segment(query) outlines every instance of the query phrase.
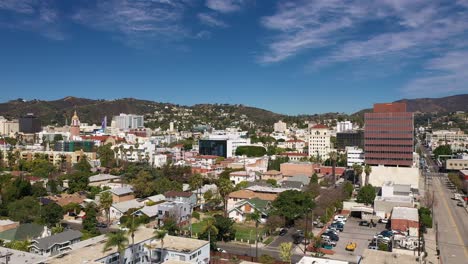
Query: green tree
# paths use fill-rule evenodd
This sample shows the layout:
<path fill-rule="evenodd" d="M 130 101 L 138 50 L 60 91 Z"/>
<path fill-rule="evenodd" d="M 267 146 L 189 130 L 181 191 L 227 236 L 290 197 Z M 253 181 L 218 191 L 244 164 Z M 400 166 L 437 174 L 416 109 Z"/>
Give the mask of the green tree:
<path fill-rule="evenodd" d="M 18 221 L 22 223 L 28 223 L 36 221 L 40 217 L 41 213 L 40 205 L 36 198 L 28 196 L 18 200 L 14 201 L 8 204 L 8 214 L 9 218 L 15 221 Z"/>
<path fill-rule="evenodd" d="M 93 205 L 95 204 L 90 203 L 85 209 L 85 215 L 84 219 L 82 223 L 83 230 L 84 230 L 91 236 L 95 236 L 100 234 L 99 230 L 96 227 L 96 226 L 98 222 L 96 216 L 97 218 L 97 208 Z"/>
<path fill-rule="evenodd" d="M 261 157 L 265 155 L 266 155 L 267 152 L 265 148 L 260 146 L 240 146 L 236 148 L 236 152 L 235 154 L 239 156 L 245 155 L 248 157 Z"/>
<path fill-rule="evenodd" d="M 166 231 L 169 235 L 177 235 L 177 234 L 180 230 L 180 229 L 175 218 L 176 217 L 170 216 L 169 217 L 165 217 L 163 220 L 164 225 L 163 225 L 162 229 Z"/>
<path fill-rule="evenodd" d="M 267 183 L 274 187 L 277 187 L 278 185 L 277 181 L 274 179 L 269 179 L 265 181 L 267 182 L 265 183 Z"/>
<path fill-rule="evenodd" d="M 247 188 L 249 186 L 249 182 L 247 181 L 243 181 L 239 182 L 237 185 L 236 183 L 235 190 L 239 190 Z"/>
<path fill-rule="evenodd" d="M 70 175 L 69 174 L 68 181 L 69 188 L 68 189 L 68 193 L 73 193 L 86 190 L 88 189 L 89 179 L 89 174 L 85 172 L 79 171 L 77 171 Z"/>
<path fill-rule="evenodd" d="M 51 179 L 47 182 L 47 186 L 48 186 L 51 193 L 54 194 L 58 194 L 59 190 L 58 192 L 58 184 L 56 180 Z"/>
<path fill-rule="evenodd" d="M 201 174 L 197 173 L 196 172 L 189 180 L 189 185 L 191 190 L 194 191 L 198 190 L 196 194 L 197 196 L 197 205 L 200 198 L 200 190 L 203 185 L 203 177 Z"/>
<path fill-rule="evenodd" d="M 97 153 L 99 160 L 100 158 L 101 166 L 103 166 L 109 168 L 111 168 L 115 162 L 114 152 L 111 148 L 111 144 L 105 144 L 107 145 L 103 145 L 97 148 Z"/>
<path fill-rule="evenodd" d="M 229 179 L 223 178 L 219 178 L 216 184 L 217 184 L 218 189 L 219 193 L 223 200 L 224 207 L 224 211 L 226 214 L 227 210 L 227 200 L 229 193 L 231 193 L 234 189 L 234 187 L 232 183 Z"/>
<path fill-rule="evenodd" d="M 86 155 L 83 155 L 78 162 L 74 165 L 74 169 L 80 172 L 85 173 L 89 173 L 91 169 L 91 166 L 88 161 Z"/>
<path fill-rule="evenodd" d="M 63 206 L 63 210 L 65 213 L 68 212 L 72 212 L 76 214 L 78 214 L 81 210 L 82 209 L 80 204 L 76 203 L 73 203 L 73 202 Z"/>
<path fill-rule="evenodd" d="M 42 182 L 36 182 L 31 186 L 31 190 L 32 196 L 36 197 L 40 197 L 45 196 L 47 195 L 47 191 L 45 187 L 44 187 Z"/>
<path fill-rule="evenodd" d="M 5 243 L 5 247 L 21 251 L 29 252 L 29 250 L 31 243 L 29 240 L 24 240 L 22 241 L 12 241 Z"/>
<path fill-rule="evenodd" d="M 217 236 L 219 231 L 215 224 L 215 219 L 213 218 L 207 218 L 202 221 L 204 222 L 203 227 L 199 236 L 199 239 L 208 240 L 209 240 L 211 249 L 214 250 L 216 247 Z"/>
<path fill-rule="evenodd" d="M 263 264 L 274 264 L 276 263 L 276 259 L 274 257 L 264 254 L 262 254 L 259 259 L 259 262 Z"/>
<path fill-rule="evenodd" d="M 279 194 L 277 198 L 272 202 L 272 206 L 275 214 L 279 215 L 283 217 L 288 221 L 291 221 L 296 219 L 303 215 L 315 206 L 312 198 L 309 193 L 306 193 L 295 190 L 288 190 Z"/>
<path fill-rule="evenodd" d="M 436 158 L 439 158 L 440 155 L 452 155 L 452 151 L 450 145 L 441 145 L 439 146 L 433 150 L 433 153 Z"/>
<path fill-rule="evenodd" d="M 346 197 L 346 199 L 347 199 L 351 198 L 354 188 L 354 186 L 348 181 L 346 181 L 343 186 L 343 191 Z"/>
<path fill-rule="evenodd" d="M 289 161 L 289 157 L 275 157 L 277 158 L 273 160 L 271 158 L 268 163 L 268 170 L 275 170 L 280 171 L 280 165 Z"/>
<path fill-rule="evenodd" d="M 55 226 L 51 228 L 51 230 L 52 234 L 56 234 L 61 233 L 64 231 L 64 227 L 60 224 L 56 224 Z"/>
<path fill-rule="evenodd" d="M 369 176 L 372 171 L 372 167 L 370 165 L 366 164 L 364 168 L 365 178 L 365 185 L 368 185 L 369 183 Z"/>
<path fill-rule="evenodd" d="M 124 263 L 124 258 L 123 254 L 125 250 L 128 245 L 128 239 L 124 231 L 120 230 L 110 233 L 106 233 L 107 240 L 104 246 L 103 251 L 104 252 L 108 250 L 113 247 L 117 247 L 117 252 L 119 255 L 119 263 L 122 264 Z"/>
<path fill-rule="evenodd" d="M 217 241 L 229 242 L 235 238 L 236 230 L 234 229 L 234 225 L 235 221 L 231 218 L 220 215 L 215 215 L 214 218 L 214 224 L 218 232 L 217 233 L 216 237 Z"/>
<path fill-rule="evenodd" d="M 373 186 L 369 184 L 361 188 L 358 193 L 356 201 L 359 203 L 363 203 L 367 205 L 369 204 L 373 204 L 376 194 L 375 190 Z"/>
<path fill-rule="evenodd" d="M 354 173 L 353 180 L 353 184 L 356 184 L 356 177 L 358 178 L 357 180 L 360 181 L 360 178 L 362 174 L 363 170 L 362 165 L 356 164 L 354 164 L 353 167 Z"/>
<path fill-rule="evenodd" d="M 128 229 L 127 232 L 128 235 L 130 235 L 132 242 L 131 246 L 132 248 L 132 259 L 135 264 L 135 256 L 134 251 L 135 253 L 134 244 L 134 238 L 135 234 L 134 234 L 138 229 L 138 228 L 141 223 L 139 220 L 135 221 L 135 217 L 133 214 L 132 217 L 127 218 L 127 221 L 123 223 L 124 227 Z"/>
<path fill-rule="evenodd" d="M 160 256 L 160 261 L 163 262 L 164 262 L 164 254 L 163 256 L 164 248 L 164 238 L 166 237 L 167 233 L 165 230 L 155 230 L 153 234 L 154 234 L 153 239 L 162 241 L 161 242 L 161 246 L 160 251 L 161 255 Z"/>
<path fill-rule="evenodd" d="M 280 257 L 284 262 L 288 262 L 291 263 L 292 251 L 292 243 L 290 242 L 288 243 L 281 243 L 279 249 Z"/>
<path fill-rule="evenodd" d="M 317 173 L 313 173 L 313 175 L 312 175 L 310 183 L 318 183 L 318 177 Z"/>
<path fill-rule="evenodd" d="M 108 224 L 110 223 L 110 207 L 111 207 L 113 203 L 113 199 L 112 195 L 109 191 L 105 191 L 100 194 L 100 204 L 101 208 L 105 211 L 106 215 L 106 219 Z"/>
<path fill-rule="evenodd" d="M 42 222 L 48 226 L 49 227 L 55 226 L 57 224 L 63 219 L 63 214 L 64 214 L 63 210 L 61 206 L 55 203 L 50 203 L 46 205 L 45 204 L 42 208 L 41 217 Z"/>
<path fill-rule="evenodd" d="M 251 221 L 255 223 L 256 239 L 255 238 L 256 252 L 256 258 L 258 258 L 258 239 L 259 241 L 258 234 L 258 229 L 261 219 L 261 214 L 256 208 L 254 212 L 247 215 L 247 221 Z"/>

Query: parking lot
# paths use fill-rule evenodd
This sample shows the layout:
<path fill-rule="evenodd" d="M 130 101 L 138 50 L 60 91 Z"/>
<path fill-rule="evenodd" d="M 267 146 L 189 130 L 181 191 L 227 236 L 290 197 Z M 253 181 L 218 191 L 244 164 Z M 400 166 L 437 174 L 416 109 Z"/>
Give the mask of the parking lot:
<path fill-rule="evenodd" d="M 375 234 L 385 230 L 385 224 L 378 223 L 375 227 L 358 226 L 361 219 L 350 217 L 345 224 L 343 232 L 339 232 L 339 240 L 336 246 L 333 250 L 340 255 L 362 255 L 365 248 L 367 248 L 372 239 Z M 357 246 L 354 252 L 346 251 L 346 243 L 353 242 L 357 243 Z"/>

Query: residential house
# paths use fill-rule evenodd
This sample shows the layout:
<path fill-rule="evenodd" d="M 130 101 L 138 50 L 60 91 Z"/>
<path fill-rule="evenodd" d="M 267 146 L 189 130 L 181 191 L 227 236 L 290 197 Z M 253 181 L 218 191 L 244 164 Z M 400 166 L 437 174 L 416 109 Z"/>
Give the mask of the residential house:
<path fill-rule="evenodd" d="M 144 214 L 150 218 L 150 220 L 155 221 L 157 226 L 163 226 L 165 218 L 173 218 L 179 225 L 183 225 L 187 224 L 190 220 L 192 213 L 192 207 L 188 203 L 176 201 L 169 201 L 149 206 L 145 206 L 134 213 L 136 215 L 140 215 Z"/>
<path fill-rule="evenodd" d="M 302 140 L 291 139 L 286 141 L 285 140 L 285 144 L 284 142 L 286 148 L 289 149 L 301 152 L 303 152 L 303 151 L 306 146 L 306 142 Z"/>
<path fill-rule="evenodd" d="M 86 194 L 83 192 L 77 192 L 79 193 L 69 194 L 59 194 L 52 196 L 50 196 L 44 197 L 54 202 L 63 207 L 64 206 L 69 204 L 72 203 L 82 204 L 87 198 L 86 199 Z"/>
<path fill-rule="evenodd" d="M 227 208 L 228 212 L 235 207 L 235 205 L 239 202 L 253 198 L 258 198 L 262 200 L 270 201 L 270 202 L 275 200 L 278 194 L 274 193 L 260 193 L 262 192 L 257 193 L 253 191 L 245 189 L 242 190 L 240 190 L 232 192 L 228 195 Z"/>
<path fill-rule="evenodd" d="M 120 219 L 129 209 L 136 208 L 140 208 L 144 206 L 144 203 L 137 200 L 138 199 L 132 199 L 134 200 L 130 200 L 122 202 L 112 204 L 111 208 L 110 209 L 110 218 L 113 219 Z"/>
<path fill-rule="evenodd" d="M 18 240 L 20 241 L 33 239 L 45 237 L 50 235 L 50 233 L 46 226 L 39 225 L 34 223 L 26 223 L 24 224 L 20 224 L 18 227 L 6 230 L 7 231 L 0 232 L 0 239 L 6 242 Z"/>
<path fill-rule="evenodd" d="M 102 186 L 107 184 L 110 183 L 116 182 L 120 182 L 120 176 L 118 176 L 107 174 L 97 174 L 99 175 L 94 175 L 89 177 L 89 185 L 92 186 Z"/>
<path fill-rule="evenodd" d="M 0 220 L 0 232 L 3 232 L 12 229 L 17 228 L 19 226 L 19 222 L 15 222 L 8 219 L 4 220 Z"/>
<path fill-rule="evenodd" d="M 30 252 L 45 256 L 51 256 L 62 253 L 64 251 L 72 250 L 70 246 L 81 241 L 82 233 L 78 231 L 74 230 L 65 230 L 67 231 L 43 238 L 37 239 L 33 239 L 30 246 L 29 250 Z"/>
<path fill-rule="evenodd" d="M 272 179 L 277 181 L 277 182 L 282 180 L 283 179 L 283 175 L 280 171 L 274 170 L 269 170 L 261 175 L 261 180 L 267 180 Z"/>
<path fill-rule="evenodd" d="M 135 199 L 134 192 L 133 194 L 133 190 L 131 187 L 125 186 L 127 187 L 121 187 L 108 190 L 108 191 L 112 193 L 113 202 L 116 203 L 118 203 Z"/>
<path fill-rule="evenodd" d="M 23 264 L 27 263 L 30 264 L 41 264 L 46 263 L 46 261 L 47 257 L 31 253 L 3 247 L 0 247 L 0 256 L 8 256 L 8 262 L 0 262 L 0 263 L 17 264 Z"/>
<path fill-rule="evenodd" d="M 254 172 L 240 171 L 234 171 L 236 172 L 231 172 L 229 175 L 231 183 L 232 181 L 235 185 L 238 184 L 244 181 L 251 182 L 255 181 L 255 174 Z"/>
<path fill-rule="evenodd" d="M 268 216 L 268 212 L 270 205 L 271 201 L 262 200 L 258 198 L 253 198 L 236 203 L 232 209 L 228 211 L 228 216 L 233 219 L 237 222 L 243 222 L 247 220 L 247 215 L 257 211 L 260 213 L 261 217 L 260 222 L 265 223 Z"/>
<path fill-rule="evenodd" d="M 182 191 L 169 191 L 164 194 L 165 198 L 166 196 L 166 201 L 176 201 L 186 203 L 193 207 L 195 207 L 197 204 L 197 198 L 195 193 L 185 191 L 181 192 Z"/>

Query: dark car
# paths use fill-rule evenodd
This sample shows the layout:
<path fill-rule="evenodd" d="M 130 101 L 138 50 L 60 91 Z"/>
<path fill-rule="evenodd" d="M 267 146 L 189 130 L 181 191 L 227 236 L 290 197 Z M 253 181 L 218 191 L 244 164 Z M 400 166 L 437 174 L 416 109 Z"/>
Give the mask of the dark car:
<path fill-rule="evenodd" d="M 321 234 L 329 237 L 330 237 L 331 240 L 335 241 L 339 241 L 339 236 L 331 232 L 328 232 Z"/>
<path fill-rule="evenodd" d="M 359 226 L 370 226 L 370 222 L 366 221 L 360 221 L 359 224 Z"/>
<path fill-rule="evenodd" d="M 283 236 L 287 234 L 288 230 L 289 229 L 284 228 L 280 230 L 279 235 L 279 236 Z"/>
<path fill-rule="evenodd" d="M 302 243 L 305 237 L 303 235 L 296 233 L 292 235 L 293 241 L 294 244 L 298 244 Z"/>
<path fill-rule="evenodd" d="M 332 226 L 330 227 L 332 227 L 341 232 L 343 232 L 344 228 L 344 225 L 339 223 L 334 223 L 330 225 Z"/>

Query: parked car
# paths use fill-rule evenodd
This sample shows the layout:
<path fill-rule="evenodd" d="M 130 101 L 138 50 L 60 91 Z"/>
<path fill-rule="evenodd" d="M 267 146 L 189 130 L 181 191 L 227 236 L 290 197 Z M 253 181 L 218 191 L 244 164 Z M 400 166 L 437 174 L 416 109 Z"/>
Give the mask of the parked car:
<path fill-rule="evenodd" d="M 227 253 L 227 251 L 221 248 L 217 248 L 216 251 L 219 252 L 223 253 Z"/>
<path fill-rule="evenodd" d="M 314 221 L 313 224 L 315 227 L 320 228 L 324 227 L 324 224 L 320 221 Z"/>
<path fill-rule="evenodd" d="M 380 223 L 387 224 L 388 223 L 388 219 L 387 218 L 383 218 L 379 220 Z"/>
<path fill-rule="evenodd" d="M 335 235 L 339 235 L 339 231 L 335 230 L 337 229 L 331 228 L 329 228 L 325 230 L 326 233 L 331 232 L 329 233 L 334 233 Z"/>
<path fill-rule="evenodd" d="M 334 218 L 335 222 L 337 220 L 342 220 L 340 221 L 346 222 L 347 220 L 347 218 L 345 216 L 341 215 L 336 215 Z"/>
<path fill-rule="evenodd" d="M 332 223 L 331 226 L 332 227 L 341 232 L 343 232 L 344 228 L 344 225 L 340 223 Z"/>
<path fill-rule="evenodd" d="M 331 240 L 335 241 L 339 241 L 339 236 L 334 233 L 329 232 L 325 232 L 327 233 L 324 233 L 324 235 L 329 237 Z"/>
<path fill-rule="evenodd" d="M 385 230 L 381 232 L 376 234 L 374 237 L 374 238 L 381 237 L 389 238 L 393 237 L 394 233 L 393 232 L 388 230 Z"/>
<path fill-rule="evenodd" d="M 289 229 L 283 228 L 282 228 L 279 233 L 279 236 L 283 236 L 287 234 L 288 230 Z"/>
<path fill-rule="evenodd" d="M 374 244 L 369 244 L 368 247 L 368 249 L 374 250 L 378 250 L 378 247 Z"/>
<path fill-rule="evenodd" d="M 354 242 L 350 242 L 346 245 L 345 249 L 348 251 L 354 251 L 356 249 L 357 245 L 358 244 Z"/>
<path fill-rule="evenodd" d="M 326 235 L 323 239 L 322 237 L 322 244 L 330 245 L 334 247 L 336 246 L 336 242 L 332 240 L 327 236 Z"/>
<path fill-rule="evenodd" d="M 363 220 L 365 221 L 360 221 L 359 224 L 359 226 L 370 226 L 370 222 Z"/>
<path fill-rule="evenodd" d="M 458 201 L 457 204 L 457 206 L 462 207 L 464 207 L 465 206 L 463 201 Z"/>

